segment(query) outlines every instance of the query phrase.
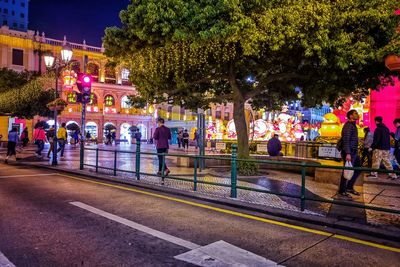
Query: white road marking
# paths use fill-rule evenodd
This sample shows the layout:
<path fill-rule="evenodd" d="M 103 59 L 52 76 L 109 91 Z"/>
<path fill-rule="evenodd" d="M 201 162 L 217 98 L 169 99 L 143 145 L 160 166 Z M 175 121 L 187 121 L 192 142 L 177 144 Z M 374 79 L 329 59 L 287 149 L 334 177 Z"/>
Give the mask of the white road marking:
<path fill-rule="evenodd" d="M 12 263 L 0 252 L 0 267 L 14 267 L 16 266 Z"/>
<path fill-rule="evenodd" d="M 267 267 L 271 266 L 278 267 L 277 263 L 255 254 L 240 248 L 221 240 L 213 243 L 190 251 L 176 256 L 174 258 L 190 263 L 200 266 L 206 267 L 217 266 L 233 266 L 237 267 L 248 266 Z"/>
<path fill-rule="evenodd" d="M 44 176 L 53 176 L 58 174 L 56 173 L 49 173 L 51 174 L 45 173 L 47 174 L 26 174 L 16 175 L 4 176 L 0 176 L 0 179 L 5 178 L 10 178 L 27 177 Z"/>
<path fill-rule="evenodd" d="M 184 240 L 162 232 L 131 221 L 113 214 L 109 213 L 93 207 L 80 202 L 69 202 L 73 205 L 81 208 L 109 219 L 114 221 L 125 225 L 137 230 L 144 232 L 153 236 L 161 239 L 192 250 L 200 247 L 200 245 L 195 244 L 191 242 Z"/>
<path fill-rule="evenodd" d="M 130 227 L 171 243 L 190 249 L 190 251 L 176 256 L 174 258 L 203 267 L 230 266 L 239 267 L 252 266 L 263 267 L 278 266 L 276 263 L 265 258 L 240 248 L 221 240 L 203 247 L 199 245 L 145 226 L 115 215 L 80 202 L 70 202 L 70 204 L 122 224 Z"/>

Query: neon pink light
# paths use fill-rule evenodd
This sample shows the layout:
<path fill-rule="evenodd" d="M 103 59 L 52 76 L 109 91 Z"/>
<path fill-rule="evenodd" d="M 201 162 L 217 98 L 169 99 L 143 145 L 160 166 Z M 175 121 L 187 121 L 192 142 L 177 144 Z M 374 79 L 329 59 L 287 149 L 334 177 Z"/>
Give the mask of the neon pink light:
<path fill-rule="evenodd" d="M 380 89 L 380 91 L 371 91 L 370 116 L 369 120 L 371 128 L 374 129 L 376 128 L 374 121 L 375 116 L 382 116 L 384 124 L 392 131 L 395 130 L 392 122 L 396 118 L 400 118 L 400 83 L 398 79 L 394 78 L 395 83 L 394 86 L 387 86 Z"/>
<path fill-rule="evenodd" d="M 84 76 L 83 81 L 86 83 L 90 83 L 91 82 L 91 78 L 88 76 Z"/>

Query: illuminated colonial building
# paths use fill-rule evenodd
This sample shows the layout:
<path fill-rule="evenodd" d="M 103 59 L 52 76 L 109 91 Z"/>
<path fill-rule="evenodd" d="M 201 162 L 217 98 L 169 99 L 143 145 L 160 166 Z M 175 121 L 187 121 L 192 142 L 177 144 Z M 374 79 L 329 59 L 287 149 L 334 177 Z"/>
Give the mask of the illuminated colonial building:
<path fill-rule="evenodd" d="M 104 48 L 90 46 L 84 44 L 69 43 L 73 50 L 73 57 L 69 69 L 79 73 L 85 71 L 93 75 L 92 93 L 91 101 L 87 107 L 86 129 L 101 142 L 105 133 L 105 129 L 114 128 L 118 139 L 131 141 L 129 128 L 136 126 L 141 130 L 143 139 L 149 139 L 155 127 L 154 114 L 150 113 L 154 108 L 146 110 L 137 110 L 126 104 L 127 96 L 137 93 L 135 89 L 129 82 L 129 72 L 121 66 L 113 66 L 109 64 L 104 54 Z M 62 45 L 66 44 L 67 40 L 56 40 L 48 38 L 41 34 L 30 31 L 24 32 L 12 30 L 7 26 L 2 26 L 0 30 L 0 67 L 4 67 L 19 71 L 27 70 L 31 71 L 46 72 L 43 57 L 45 51 L 52 51 L 55 55 L 59 55 Z M 59 117 L 58 123 L 64 122 L 68 124 L 75 123 L 80 127 L 81 117 L 81 105 L 77 102 L 76 93 L 65 85 L 65 75 L 69 73 L 66 70 L 59 81 L 62 96 L 69 104 Z"/>

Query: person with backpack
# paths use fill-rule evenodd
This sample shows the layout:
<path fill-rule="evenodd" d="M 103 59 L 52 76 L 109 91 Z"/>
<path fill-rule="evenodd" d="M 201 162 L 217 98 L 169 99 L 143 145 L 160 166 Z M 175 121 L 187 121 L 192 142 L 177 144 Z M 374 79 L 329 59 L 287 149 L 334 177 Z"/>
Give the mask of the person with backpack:
<path fill-rule="evenodd" d="M 379 169 L 382 162 L 387 170 L 394 170 L 390 160 L 390 131 L 387 126 L 383 122 L 382 116 L 376 116 L 375 121 L 377 127 L 374 132 L 373 142 L 371 146 L 371 151 L 373 148 L 373 158 L 372 169 Z M 367 178 L 378 178 L 377 172 L 372 172 Z M 393 173 L 390 173 L 389 176 L 390 179 L 396 179 L 397 175 Z"/>
<path fill-rule="evenodd" d="M 189 134 L 187 129 L 185 129 L 183 135 L 182 133 L 183 147 L 185 150 L 185 146 L 187 151 L 189 147 Z"/>
<path fill-rule="evenodd" d="M 40 158 L 42 157 L 41 152 L 43 151 L 45 142 L 46 142 L 46 135 L 42 124 L 35 129 L 33 136 L 34 136 L 34 142 L 37 146 L 37 150 L 35 151 L 35 155 Z"/>
<path fill-rule="evenodd" d="M 53 153 L 54 144 L 55 140 L 55 129 L 52 125 L 51 128 L 47 131 L 46 135 L 47 139 L 50 144 L 50 147 L 47 154 L 47 158 L 50 158 L 50 153 Z"/>
<path fill-rule="evenodd" d="M 345 166 L 347 161 L 351 162 L 353 167 L 361 167 L 361 161 L 358 155 L 358 131 L 356 125 L 357 120 L 359 119 L 359 113 L 355 110 L 351 110 L 346 113 L 347 121 L 343 127 L 340 140 L 337 147 L 341 154 Z M 360 174 L 360 171 L 354 169 L 354 174 L 350 180 L 347 180 L 344 176 L 344 170 L 343 170 L 340 181 L 339 190 L 338 194 L 344 197 L 352 198 L 348 193 L 358 196 L 361 194 L 354 190 L 354 185 L 356 181 Z"/>
<path fill-rule="evenodd" d="M 22 147 L 26 147 L 29 142 L 29 138 L 28 129 L 26 126 L 22 133 L 20 137 L 20 139 L 22 142 Z"/>
<path fill-rule="evenodd" d="M 8 134 L 8 135 L 7 154 L 5 160 L 5 162 L 7 165 L 9 157 L 14 156 L 15 158 L 15 160 L 17 160 L 16 153 L 16 146 L 19 139 L 18 129 L 15 127 L 14 126 Z"/>

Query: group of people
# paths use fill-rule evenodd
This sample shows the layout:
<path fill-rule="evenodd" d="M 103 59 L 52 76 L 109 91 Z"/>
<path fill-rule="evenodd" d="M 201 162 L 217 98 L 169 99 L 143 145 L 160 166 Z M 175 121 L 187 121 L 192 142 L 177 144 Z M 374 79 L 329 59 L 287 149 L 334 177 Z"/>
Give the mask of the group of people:
<path fill-rule="evenodd" d="M 374 119 L 376 126 L 376 128 L 373 135 L 369 129 L 365 130 L 364 146 L 363 150 L 362 159 L 368 158 L 368 167 L 372 167 L 374 169 L 379 169 L 382 162 L 386 170 L 393 171 L 393 166 L 390 159 L 391 137 L 394 139 L 394 156 L 398 164 L 400 163 L 400 118 L 395 119 L 393 123 L 396 129 L 396 133 L 391 133 L 388 127 L 383 122 L 383 118 L 379 116 Z M 353 167 L 362 167 L 362 162 L 358 154 L 358 146 L 359 142 L 358 137 L 358 131 L 356 126 L 356 122 L 359 118 L 359 113 L 355 110 L 350 110 L 347 114 L 347 121 L 342 130 L 341 140 L 339 143 L 338 147 L 341 152 L 341 155 L 344 162 L 351 162 Z M 352 197 L 348 194 L 359 195 L 361 194 L 354 190 L 354 185 L 361 172 L 358 170 L 354 170 L 354 174 L 350 180 L 345 179 L 343 173 L 340 181 L 339 194 L 346 197 Z M 400 178 L 394 173 L 389 173 L 388 178 L 393 180 Z M 377 178 L 379 173 L 373 172 L 367 177 L 372 178 Z"/>
<path fill-rule="evenodd" d="M 38 125 L 35 129 L 33 135 L 34 144 L 37 145 L 37 151 L 36 149 L 35 154 L 38 158 L 42 158 L 42 152 L 44 148 L 44 143 L 49 143 L 50 147 L 47 154 L 48 159 L 53 152 L 53 149 L 56 141 L 59 147 L 57 153 L 61 152 L 59 156 L 63 159 L 65 146 L 67 142 L 67 135 L 66 124 L 62 123 L 60 128 L 58 129 L 57 134 L 54 127 L 52 125 L 47 132 L 44 129 L 43 125 Z"/>
<path fill-rule="evenodd" d="M 188 149 L 189 147 L 189 134 L 187 129 L 186 128 L 183 132 L 181 129 L 178 133 L 178 137 L 177 138 L 178 142 L 178 146 L 180 149 L 182 145 L 183 149 Z"/>

